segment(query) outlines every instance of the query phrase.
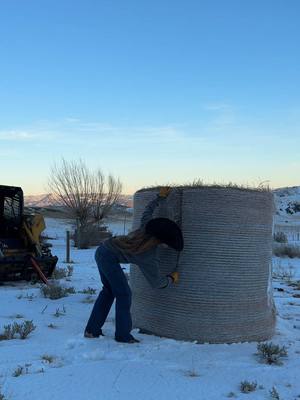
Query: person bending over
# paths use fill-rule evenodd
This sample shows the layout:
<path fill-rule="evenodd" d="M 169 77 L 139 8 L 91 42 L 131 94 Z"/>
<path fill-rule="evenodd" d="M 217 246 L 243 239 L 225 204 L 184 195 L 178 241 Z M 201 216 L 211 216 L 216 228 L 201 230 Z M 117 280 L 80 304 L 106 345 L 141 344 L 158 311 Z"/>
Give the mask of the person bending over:
<path fill-rule="evenodd" d="M 131 263 L 137 265 L 149 283 L 153 288 L 163 289 L 178 281 L 178 272 L 174 272 L 166 276 L 160 275 L 157 253 L 158 246 L 168 246 L 178 251 L 182 251 L 184 244 L 181 230 L 176 223 L 169 219 L 165 218 L 152 218 L 155 209 L 169 194 L 171 190 L 169 187 L 162 187 L 159 192 L 156 198 L 147 205 L 141 219 L 140 228 L 126 235 L 120 236 L 115 236 L 104 241 L 97 249 L 95 253 L 95 258 L 99 271 L 103 287 L 98 297 L 95 302 L 84 332 L 84 336 L 88 338 L 96 338 L 102 335 L 102 327 L 106 320 L 114 300 L 116 298 L 115 329 L 115 341 L 125 343 L 135 343 L 139 341 L 131 335 L 132 326 L 132 322 L 130 310 L 131 304 L 131 290 L 128 284 L 127 279 L 119 263 Z"/>

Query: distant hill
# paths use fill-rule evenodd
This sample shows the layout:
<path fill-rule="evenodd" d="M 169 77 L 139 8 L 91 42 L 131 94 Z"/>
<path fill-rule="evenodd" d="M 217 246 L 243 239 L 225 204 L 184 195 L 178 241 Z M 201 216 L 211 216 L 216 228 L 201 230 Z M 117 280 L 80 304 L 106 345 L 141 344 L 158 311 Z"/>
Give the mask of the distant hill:
<path fill-rule="evenodd" d="M 43 207 L 54 206 L 56 205 L 52 195 L 50 194 L 43 194 L 39 195 L 34 195 L 24 196 L 24 202 L 26 207 Z"/>
<path fill-rule="evenodd" d="M 24 198 L 24 202 L 26 207 L 41 207 L 58 206 L 57 201 L 56 203 L 51 194 L 42 194 L 40 195 L 33 195 L 25 196 Z M 129 208 L 133 207 L 133 196 L 131 195 L 122 195 L 118 203 Z"/>

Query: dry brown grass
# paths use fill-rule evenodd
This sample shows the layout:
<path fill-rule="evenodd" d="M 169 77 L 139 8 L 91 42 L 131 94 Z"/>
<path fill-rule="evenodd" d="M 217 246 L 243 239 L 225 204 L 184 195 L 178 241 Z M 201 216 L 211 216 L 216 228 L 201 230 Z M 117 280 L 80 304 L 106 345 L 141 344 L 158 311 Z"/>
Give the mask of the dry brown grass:
<path fill-rule="evenodd" d="M 184 184 L 168 183 L 158 186 L 151 186 L 143 187 L 135 193 L 138 193 L 146 191 L 157 190 L 162 187 L 170 187 L 174 189 L 199 189 L 203 188 L 204 189 L 208 188 L 227 189 L 233 189 L 245 191 L 268 192 L 272 191 L 267 182 L 261 182 L 259 185 L 255 186 L 247 184 L 237 184 L 232 182 L 224 183 L 207 183 L 199 179 L 200 180 L 194 180 L 193 182 Z"/>

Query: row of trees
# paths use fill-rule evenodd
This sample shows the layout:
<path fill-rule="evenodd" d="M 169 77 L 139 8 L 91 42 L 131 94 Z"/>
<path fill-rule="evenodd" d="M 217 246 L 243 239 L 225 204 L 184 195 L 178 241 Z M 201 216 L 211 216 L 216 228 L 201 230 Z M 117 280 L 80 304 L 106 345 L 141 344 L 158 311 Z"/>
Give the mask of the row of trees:
<path fill-rule="evenodd" d="M 122 189 L 122 183 L 112 175 L 105 176 L 100 169 L 90 170 L 82 160 L 76 161 L 67 161 L 63 159 L 60 164 L 55 164 L 51 170 L 48 185 L 55 202 L 65 207 L 66 210 L 71 218 L 75 219 L 77 223 L 78 247 L 82 247 L 79 238 L 82 237 L 91 225 L 100 227 L 104 219 L 119 199 Z"/>

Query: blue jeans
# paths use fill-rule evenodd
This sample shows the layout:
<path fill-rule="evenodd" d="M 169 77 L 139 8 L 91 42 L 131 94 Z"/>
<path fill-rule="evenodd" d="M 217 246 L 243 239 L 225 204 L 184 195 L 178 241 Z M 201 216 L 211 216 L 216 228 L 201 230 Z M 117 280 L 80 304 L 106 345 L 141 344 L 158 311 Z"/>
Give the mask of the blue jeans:
<path fill-rule="evenodd" d="M 132 328 L 132 321 L 130 312 L 131 302 L 131 290 L 128 284 L 127 279 L 120 265 L 116 256 L 103 245 L 101 245 L 96 249 L 95 258 L 99 271 L 103 287 L 95 303 L 86 327 L 86 331 L 96 336 L 100 335 L 102 333 L 101 329 L 106 320 L 114 300 L 116 298 L 115 327 L 115 339 L 126 341 L 131 339 L 130 332 Z"/>

